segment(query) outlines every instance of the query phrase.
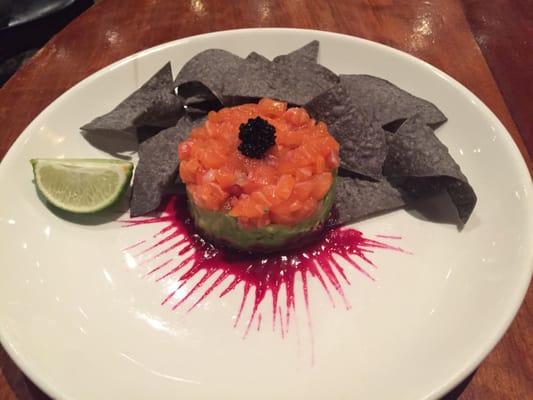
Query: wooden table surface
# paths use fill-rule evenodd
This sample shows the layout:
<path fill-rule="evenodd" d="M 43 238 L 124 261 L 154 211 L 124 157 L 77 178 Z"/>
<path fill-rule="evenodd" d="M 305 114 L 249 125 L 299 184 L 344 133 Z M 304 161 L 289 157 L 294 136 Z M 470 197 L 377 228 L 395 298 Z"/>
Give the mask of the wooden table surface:
<path fill-rule="evenodd" d="M 438 67 L 462 83 L 488 105 L 508 129 L 521 151 L 531 171 L 531 155 L 533 151 L 533 126 L 531 114 L 531 97 L 533 93 L 533 4 L 531 0 L 395 0 L 233 0 L 103 0 L 81 15 L 55 37 L 0 89 L 0 159 L 27 125 L 56 98 L 82 79 L 111 63 L 133 53 L 161 43 L 192 35 L 219 30 L 249 27 L 293 27 L 317 29 L 344 33 L 377 41 L 410 53 Z M 507 334 L 474 374 L 448 395 L 445 399 L 522 400 L 533 398 L 533 290 L 530 286 L 526 300 Z M 0 346 L 0 400 L 49 399 L 19 371 Z"/>

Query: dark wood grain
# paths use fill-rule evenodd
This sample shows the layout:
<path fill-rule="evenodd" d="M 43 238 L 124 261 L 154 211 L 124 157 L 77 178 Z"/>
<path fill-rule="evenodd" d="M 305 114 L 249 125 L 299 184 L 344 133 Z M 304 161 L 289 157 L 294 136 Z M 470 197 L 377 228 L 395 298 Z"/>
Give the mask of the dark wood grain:
<path fill-rule="evenodd" d="M 112 62 L 138 51 L 167 41 L 200 33 L 234 28 L 278 26 L 309 28 L 345 33 L 374 40 L 408 52 L 442 69 L 467 87 L 485 102 L 500 119 L 511 133 L 531 169 L 529 155 L 485 58 L 471 30 L 465 11 L 470 9 L 457 0 L 427 0 L 423 2 L 406 0 L 368 0 L 364 1 L 342 0 L 257 0 L 227 1 L 205 0 L 103 0 L 75 20 L 56 36 L 24 66 L 0 91 L 0 159 L 4 155 L 13 142 L 27 125 L 50 103 L 74 84 Z M 508 333 L 471 379 L 445 399 L 477 400 L 524 399 L 533 398 L 531 379 L 533 372 L 532 359 L 533 291 L 530 287 L 527 299 Z M 4 400 L 45 398 L 20 372 L 4 352 L 0 351 L 0 399 Z M 522 115 L 525 105 L 509 101 L 514 116 Z M 514 1 L 508 0 L 504 6 L 512 8 Z M 489 2 L 479 2 L 478 7 L 483 7 Z"/>
<path fill-rule="evenodd" d="M 472 31 L 485 57 L 495 79 L 507 103 L 513 118 L 516 123 L 530 155 L 533 154 L 533 118 L 530 104 L 533 93 L 533 0 L 496 0 L 489 1 L 481 0 L 463 0 L 466 16 L 471 26 Z"/>

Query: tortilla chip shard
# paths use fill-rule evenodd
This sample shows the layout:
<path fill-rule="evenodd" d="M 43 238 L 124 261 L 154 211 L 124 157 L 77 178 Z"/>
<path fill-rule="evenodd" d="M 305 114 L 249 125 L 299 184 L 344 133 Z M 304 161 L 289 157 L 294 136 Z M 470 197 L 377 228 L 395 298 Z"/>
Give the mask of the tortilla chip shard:
<path fill-rule="evenodd" d="M 176 180 L 179 163 L 177 149 L 179 143 L 186 138 L 195 123 L 187 116 L 183 116 L 176 126 L 164 130 L 141 144 L 139 150 L 139 162 L 135 170 L 132 198 L 130 204 L 130 213 L 131 217 L 139 216 L 155 210 L 159 207 L 162 199 L 168 188 L 172 186 Z"/>
<path fill-rule="evenodd" d="M 85 131 L 117 132 L 135 134 L 139 143 L 161 130 L 175 125 L 182 114 L 182 104 L 173 92 L 173 80 L 170 62 L 164 66 L 135 92 L 130 95 L 112 110 L 81 127 Z"/>
<path fill-rule="evenodd" d="M 401 188 L 411 197 L 418 198 L 444 191 L 448 193 L 452 202 L 456 209 L 461 224 L 466 224 L 475 206 L 477 199 L 473 189 L 457 163 L 453 160 L 447 148 L 435 135 L 432 129 L 426 125 L 426 119 L 420 115 L 416 115 L 406 121 L 395 133 L 387 135 L 387 142 L 389 150 L 384 166 L 384 174 L 400 184 Z"/>
<path fill-rule="evenodd" d="M 435 129 L 447 121 L 446 117 L 435 105 L 428 101 L 413 95 L 386 80 L 372 76 L 366 75 L 355 75 L 340 75 L 340 83 L 352 99 L 358 106 L 379 123 L 380 126 L 385 127 L 388 125 L 399 126 L 394 122 L 402 122 L 411 117 L 418 114 L 429 126 Z"/>
<path fill-rule="evenodd" d="M 366 112 L 353 102 L 342 86 L 336 85 L 308 102 L 304 107 L 315 120 L 326 123 L 331 134 L 340 144 L 341 167 L 352 172 L 374 180 L 380 180 L 382 176 L 382 166 L 387 154 L 386 134 L 380 126 L 370 119 Z"/>
<path fill-rule="evenodd" d="M 317 63 L 318 59 L 319 47 L 320 45 L 318 40 L 313 40 L 305 45 L 287 54 L 278 56 L 273 59 L 274 62 L 287 62 L 305 60 L 311 62 Z"/>
<path fill-rule="evenodd" d="M 394 186 L 385 179 L 376 182 L 362 179 L 355 177 L 343 177 L 339 176 L 336 180 L 336 184 L 335 191 L 336 193 L 332 216 L 328 222 L 328 226 L 336 226 L 349 224 L 357 221 L 363 218 L 374 214 L 399 208 L 405 205 L 406 201 L 404 193 L 399 189 Z"/>
<path fill-rule="evenodd" d="M 315 97 L 338 83 L 337 75 L 325 67 L 319 64 L 304 53 L 298 53 L 297 49 L 294 53 L 289 53 L 283 61 L 273 62 L 258 54 L 253 52 L 239 65 L 228 71 L 223 81 L 223 96 L 226 105 L 236 105 L 266 97 L 284 101 L 292 105 L 301 106 Z"/>
<path fill-rule="evenodd" d="M 228 51 L 220 49 L 207 49 L 197 54 L 186 63 L 179 72 L 175 81 L 175 87 L 184 83 L 192 81 L 196 81 L 200 82 L 216 94 L 222 93 L 222 84 L 226 73 L 231 70 L 239 66 L 244 59 Z"/>

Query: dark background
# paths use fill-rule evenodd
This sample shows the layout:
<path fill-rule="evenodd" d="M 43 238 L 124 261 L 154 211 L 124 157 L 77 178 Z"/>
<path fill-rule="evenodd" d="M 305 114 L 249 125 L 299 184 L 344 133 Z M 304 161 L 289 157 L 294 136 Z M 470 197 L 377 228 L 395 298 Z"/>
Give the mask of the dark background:
<path fill-rule="evenodd" d="M 54 34 L 58 32 L 73 19 L 92 5 L 94 0 L 0 0 L 0 88 L 21 65 L 44 45 Z"/>

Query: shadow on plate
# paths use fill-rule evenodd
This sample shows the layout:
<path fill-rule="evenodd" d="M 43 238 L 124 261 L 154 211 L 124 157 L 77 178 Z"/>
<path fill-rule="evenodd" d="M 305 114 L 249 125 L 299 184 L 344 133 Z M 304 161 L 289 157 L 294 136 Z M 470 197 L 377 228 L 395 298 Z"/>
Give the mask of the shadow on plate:
<path fill-rule="evenodd" d="M 116 132 L 110 131 L 81 131 L 82 135 L 87 142 L 96 148 L 103 151 L 113 157 L 125 160 L 131 160 L 131 155 L 137 152 L 139 146 L 136 138 L 134 134 L 123 134 L 117 135 Z"/>
<path fill-rule="evenodd" d="M 445 192 L 431 197 L 420 199 L 406 207 L 406 211 L 415 218 L 425 221 L 430 221 L 430 222 L 457 226 L 458 217 L 456 209 L 453 206 L 448 195 Z"/>

